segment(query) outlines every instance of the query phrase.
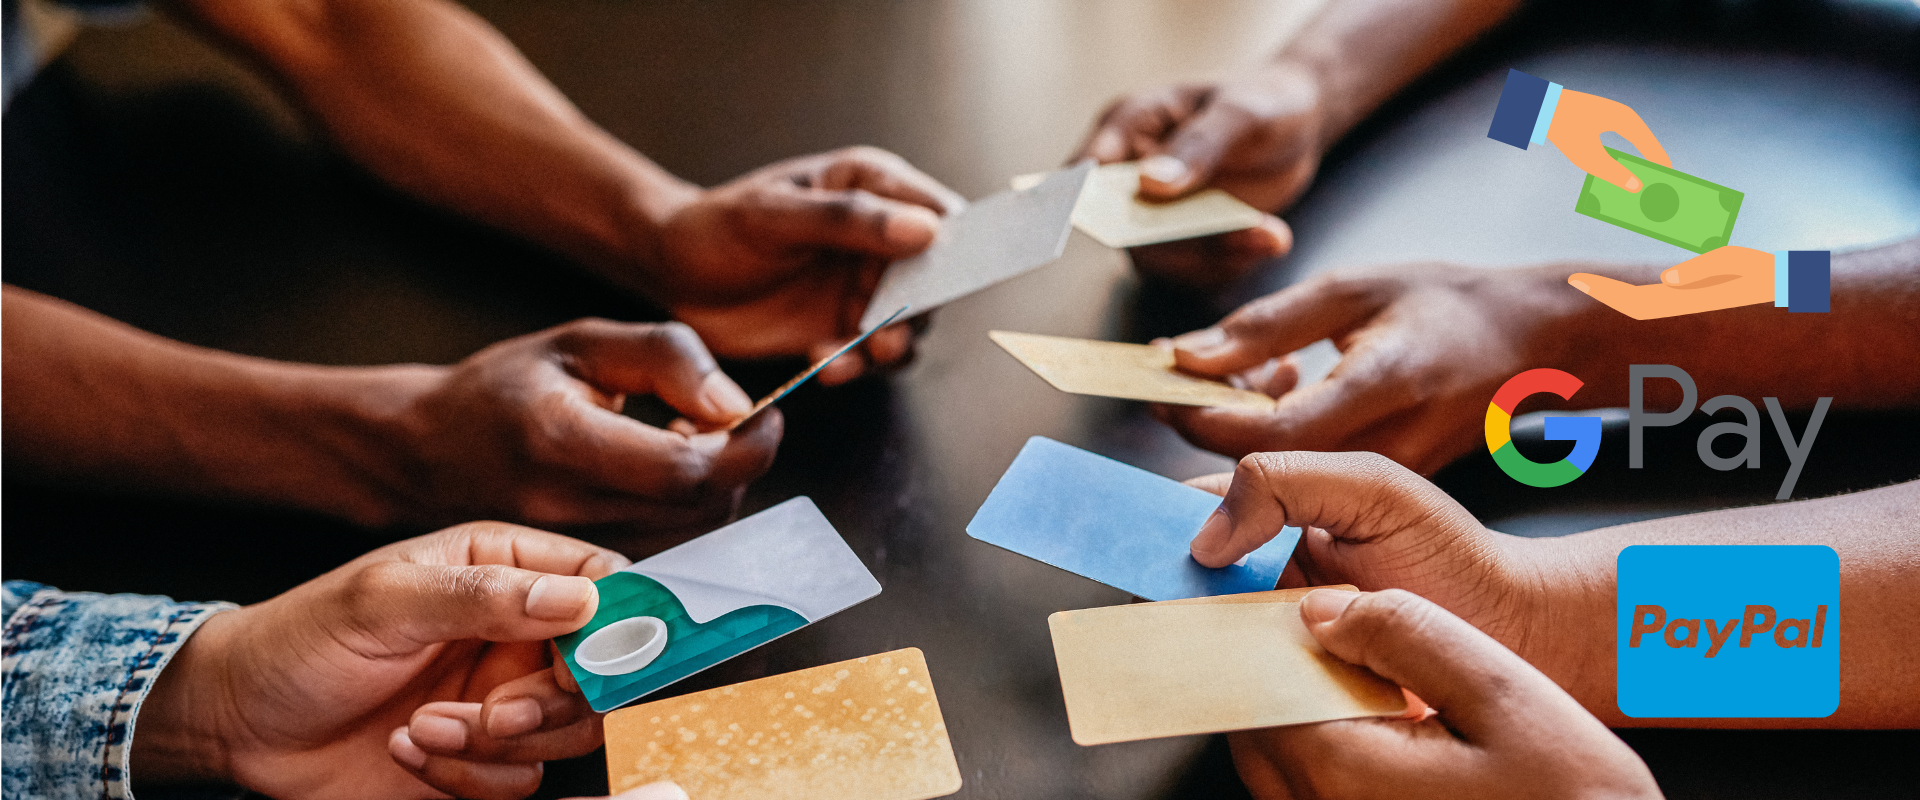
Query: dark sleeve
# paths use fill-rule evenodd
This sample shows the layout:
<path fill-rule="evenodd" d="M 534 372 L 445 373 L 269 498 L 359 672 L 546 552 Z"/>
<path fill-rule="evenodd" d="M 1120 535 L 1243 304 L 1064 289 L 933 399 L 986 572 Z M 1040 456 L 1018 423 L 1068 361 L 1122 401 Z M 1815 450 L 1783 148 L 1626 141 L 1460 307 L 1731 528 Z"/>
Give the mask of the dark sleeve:
<path fill-rule="evenodd" d="M 1510 69 L 1488 133 L 1489 138 L 1527 150 L 1543 102 L 1549 87 L 1549 81 L 1516 70 Z"/>
<path fill-rule="evenodd" d="M 1789 312 L 1802 312 L 1825 313 L 1830 311 L 1830 251 L 1788 251 Z"/>

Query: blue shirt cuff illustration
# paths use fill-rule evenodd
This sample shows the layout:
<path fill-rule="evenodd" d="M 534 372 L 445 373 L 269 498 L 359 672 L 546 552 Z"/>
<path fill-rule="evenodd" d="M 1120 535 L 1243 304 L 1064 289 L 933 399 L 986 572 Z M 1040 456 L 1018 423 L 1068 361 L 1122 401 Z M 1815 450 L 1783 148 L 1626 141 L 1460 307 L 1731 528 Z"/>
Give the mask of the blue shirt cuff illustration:
<path fill-rule="evenodd" d="M 1790 313 L 1826 313 L 1830 311 L 1831 251 L 1774 251 L 1775 307 L 1786 307 Z"/>
<path fill-rule="evenodd" d="M 1550 122 L 1562 89 L 1559 85 L 1514 69 L 1510 69 L 1488 133 L 1488 137 L 1525 150 L 1530 143 L 1541 143 L 1545 141 Z"/>
<path fill-rule="evenodd" d="M 7 581 L 4 585 L 4 713 L 4 762 L 0 764 L 7 797 L 130 800 L 128 761 L 138 713 L 156 677 L 190 635 L 212 614 L 235 607 L 224 603 L 178 603 L 164 597 L 70 593 L 27 581 Z"/>

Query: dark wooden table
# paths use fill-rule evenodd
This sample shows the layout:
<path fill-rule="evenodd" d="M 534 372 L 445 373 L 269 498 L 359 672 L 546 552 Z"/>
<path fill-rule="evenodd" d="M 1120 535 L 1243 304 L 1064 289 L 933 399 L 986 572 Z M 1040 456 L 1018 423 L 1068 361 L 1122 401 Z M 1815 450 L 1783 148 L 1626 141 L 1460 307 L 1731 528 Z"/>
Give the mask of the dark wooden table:
<path fill-rule="evenodd" d="M 331 153 L 260 81 L 162 21 L 88 32 L 5 114 L 5 277 L 172 337 L 261 356 L 329 363 L 452 362 L 491 342 L 581 316 L 655 318 L 647 305 L 618 298 L 553 257 L 392 194 Z M 1027 436 L 1048 435 L 1179 479 L 1230 468 L 1230 461 L 1189 447 L 1130 403 L 1057 394 L 988 342 L 988 328 L 1135 340 L 1206 324 L 1235 299 L 1196 301 L 1135 280 L 1121 255 L 1076 234 L 1060 262 L 943 309 L 911 368 L 889 378 L 794 394 L 779 462 L 748 494 L 747 513 L 799 494 L 811 495 L 886 587 L 883 596 L 671 689 L 689 691 L 908 645 L 927 651 L 971 797 L 1229 797 L 1241 792 L 1216 736 L 1083 748 L 1070 741 L 1043 618 L 1056 610 L 1125 603 L 1123 594 L 968 539 L 962 528 Z M 1109 96 L 1133 87 L 1226 73 L 1267 53 L 1317 4 L 1148 0 L 1102 4 L 994 2 L 486 2 L 475 4 L 595 119 L 681 175 L 712 184 L 774 159 L 859 142 L 894 149 L 970 197 L 997 191 L 1010 175 L 1059 163 Z M 1761 248 L 1842 248 L 1920 233 L 1920 90 L 1907 64 L 1756 45 L 1736 28 L 1703 42 L 1662 36 L 1567 35 L 1562 19 L 1526 21 L 1418 85 L 1343 144 L 1296 212 L 1297 252 L 1236 291 L 1241 299 L 1338 265 L 1433 258 L 1497 267 L 1568 258 L 1671 260 L 1671 249 L 1568 214 L 1580 176 L 1552 152 L 1518 153 L 1483 136 L 1507 64 L 1601 95 L 1630 97 L 1678 160 L 1748 194 L 1740 230 Z M 365 531 L 311 516 L 5 483 L 5 574 L 78 589 L 259 601 L 406 531 Z M 1911 797 L 1920 791 L 1912 732 L 1626 732 L 1673 797 Z M 1768 500 L 1779 476 L 1711 472 L 1690 458 L 1630 474 L 1615 430 L 1587 479 L 1552 493 L 1501 481 L 1485 454 L 1465 458 L 1437 478 L 1498 530 L 1553 536 L 1627 520 Z M 1911 414 L 1832 415 L 1798 493 L 1811 496 L 1920 477 L 1920 419 Z M 544 796 L 604 790 L 595 756 L 552 767 Z M 752 392 L 778 383 L 792 364 L 734 365 Z M 1658 433 L 1651 445 L 1690 453 L 1695 429 Z M 671 543 L 601 530 L 638 555 Z"/>

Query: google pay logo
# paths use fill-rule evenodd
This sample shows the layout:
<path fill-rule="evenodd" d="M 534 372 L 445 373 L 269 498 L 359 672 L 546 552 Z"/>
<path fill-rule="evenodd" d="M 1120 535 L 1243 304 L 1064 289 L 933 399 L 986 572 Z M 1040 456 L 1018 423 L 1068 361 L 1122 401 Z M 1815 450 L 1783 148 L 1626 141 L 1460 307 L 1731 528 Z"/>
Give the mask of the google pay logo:
<path fill-rule="evenodd" d="M 1535 462 L 1520 454 L 1511 441 L 1511 421 L 1514 410 L 1523 399 L 1536 393 L 1549 392 L 1569 401 L 1584 383 L 1569 373 L 1557 369 L 1537 368 L 1520 373 L 1502 385 L 1489 405 L 1485 420 L 1485 434 L 1489 450 L 1498 466 L 1512 478 L 1530 486 L 1549 488 L 1566 484 L 1581 476 L 1590 467 L 1598 452 L 1601 436 L 1601 417 L 1548 417 L 1545 421 L 1545 440 L 1574 440 L 1574 450 L 1562 460 L 1546 464 Z"/>
<path fill-rule="evenodd" d="M 1616 655 L 1617 703 L 1623 715 L 1638 718 L 1818 718 L 1832 715 L 1839 703 L 1840 620 L 1838 555 L 1830 547 L 1815 545 L 1769 546 L 1642 546 L 1623 548 L 1617 559 Z"/>

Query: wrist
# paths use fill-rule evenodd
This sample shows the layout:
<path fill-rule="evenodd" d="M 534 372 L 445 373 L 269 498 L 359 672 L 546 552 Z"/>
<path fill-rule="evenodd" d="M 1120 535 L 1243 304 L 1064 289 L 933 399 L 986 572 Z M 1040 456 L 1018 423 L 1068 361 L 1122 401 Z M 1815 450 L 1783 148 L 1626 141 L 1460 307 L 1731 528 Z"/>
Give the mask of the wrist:
<path fill-rule="evenodd" d="M 666 232 L 677 214 L 700 198 L 706 190 L 656 167 L 639 172 L 625 190 L 611 249 L 616 255 L 601 273 L 619 286 L 660 302 L 662 286 L 671 285 L 671 267 L 666 244 Z"/>
<path fill-rule="evenodd" d="M 1615 668 L 1613 646 L 1613 612 L 1615 592 L 1613 559 L 1617 550 L 1596 547 L 1583 536 L 1538 539 L 1513 537 L 1508 547 L 1526 588 L 1519 593 L 1522 624 L 1509 648 L 1547 676 L 1604 723 L 1615 724 L 1620 718 L 1614 700 Z"/>
<path fill-rule="evenodd" d="M 138 710 L 130 746 L 130 779 L 138 780 L 139 788 L 159 784 L 219 784 L 232 782 L 229 733 L 233 717 L 231 698 L 222 688 L 228 684 L 223 676 L 224 652 L 230 624 L 239 610 L 213 614 L 184 641 L 158 676 Z"/>

